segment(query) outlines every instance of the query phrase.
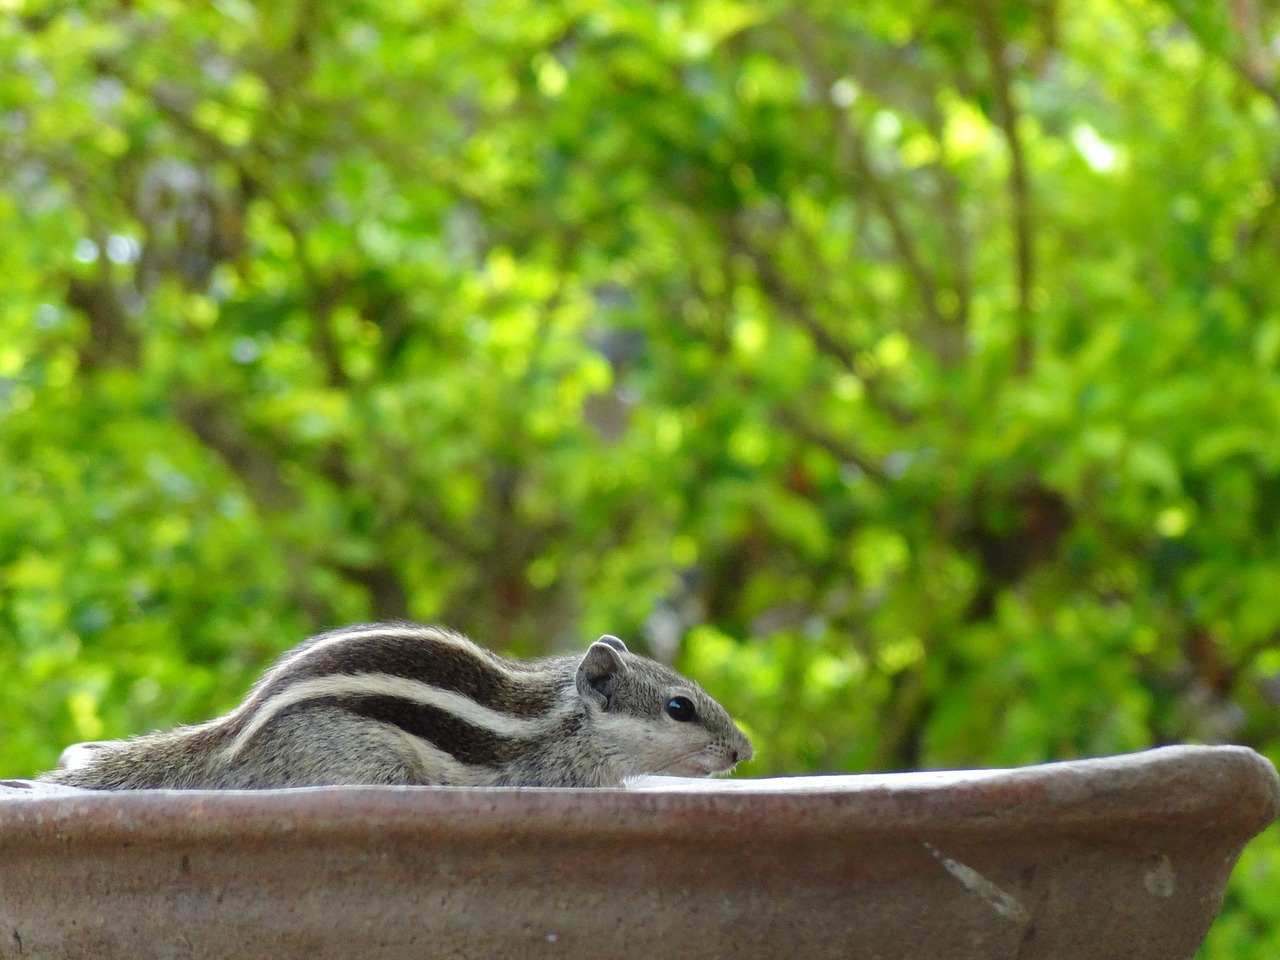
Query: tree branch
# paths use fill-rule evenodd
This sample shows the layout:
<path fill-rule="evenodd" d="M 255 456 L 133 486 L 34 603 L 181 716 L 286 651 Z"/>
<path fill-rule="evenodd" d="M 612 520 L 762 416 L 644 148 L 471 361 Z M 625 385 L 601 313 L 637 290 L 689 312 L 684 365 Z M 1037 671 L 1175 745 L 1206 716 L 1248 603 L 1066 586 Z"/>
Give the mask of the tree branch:
<path fill-rule="evenodd" d="M 340 576 L 364 589 L 370 598 L 371 612 L 375 619 L 382 620 L 407 619 L 409 614 L 408 595 L 399 573 L 387 562 L 376 562 L 367 566 L 335 563 L 331 566 Z"/>
<path fill-rule="evenodd" d="M 944 329 L 947 321 L 939 304 L 938 282 L 920 254 L 916 240 L 895 194 L 876 171 L 865 141 L 858 130 L 849 121 L 848 113 L 824 96 L 823 100 L 835 131 L 841 166 L 851 172 L 861 192 L 865 193 L 888 227 L 895 253 L 912 280 L 926 321 L 935 329 Z M 797 15 L 791 18 L 803 68 L 813 88 L 824 93 L 831 90 L 837 78 L 822 63 L 817 51 L 821 43 L 816 26 L 807 18 Z"/>
<path fill-rule="evenodd" d="M 841 462 L 855 467 L 880 486 L 889 485 L 890 479 L 882 467 L 860 450 L 805 420 L 798 411 L 786 406 L 776 405 L 771 412 L 772 419 L 780 426 L 809 443 L 827 452 Z"/>
<path fill-rule="evenodd" d="M 1240 58 L 1223 55 L 1224 59 L 1256 90 L 1268 98 L 1276 108 L 1280 110 L 1280 90 L 1276 85 L 1276 65 L 1274 56 L 1262 37 L 1257 8 L 1254 0 L 1232 0 L 1231 7 L 1233 28 L 1242 36 L 1244 47 L 1244 57 Z"/>
<path fill-rule="evenodd" d="M 750 241 L 736 221 L 731 221 L 722 231 L 729 249 L 736 255 L 743 257 L 751 263 L 762 291 L 780 308 L 779 318 L 800 326 L 808 335 L 819 352 L 835 360 L 862 383 L 871 402 L 900 425 L 909 425 L 915 421 L 915 415 L 883 395 L 876 378 L 858 369 L 856 350 L 836 337 L 818 318 L 778 267 L 775 260 Z"/>
<path fill-rule="evenodd" d="M 943 361 L 957 362 L 961 357 L 963 332 L 967 329 L 972 292 L 971 262 L 969 253 L 970 239 L 965 230 L 961 213 L 957 180 L 947 165 L 945 154 L 932 166 L 937 187 L 945 238 L 952 266 L 951 284 L 957 300 L 950 324 L 944 329 L 949 335 L 947 349 L 943 351 Z M 940 145 L 945 144 L 944 119 L 937 107 L 930 107 L 926 121 L 931 133 Z M 950 340 L 961 340 L 960 346 L 953 346 Z"/>
<path fill-rule="evenodd" d="M 89 341 L 80 347 L 79 356 L 82 367 L 88 372 L 112 366 L 137 368 L 141 357 L 141 345 L 138 335 L 130 328 L 126 311 L 113 282 L 102 238 L 98 238 L 100 252 L 97 270 L 92 279 L 72 275 L 68 282 L 66 300 L 69 306 L 81 312 L 88 319 Z"/>
<path fill-rule="evenodd" d="M 1005 56 L 1005 42 L 992 0 L 975 0 L 977 27 L 989 64 L 998 122 L 1005 136 L 1010 156 L 1009 190 L 1015 251 L 1017 292 L 1015 314 L 1016 325 L 1014 369 L 1020 375 L 1026 374 L 1030 368 L 1032 357 L 1031 326 L 1031 299 L 1034 282 L 1035 263 L 1029 181 L 1023 145 L 1018 129 L 1018 114 L 1012 98 L 1012 82 Z"/>
<path fill-rule="evenodd" d="M 188 395 L 179 397 L 175 403 L 175 411 L 178 417 L 204 445 L 215 453 L 243 482 L 253 500 L 263 509 L 271 511 L 284 511 L 297 507 L 297 494 L 282 478 L 278 459 L 245 431 L 242 425 L 226 413 L 225 405 L 219 398 L 211 396 Z"/>

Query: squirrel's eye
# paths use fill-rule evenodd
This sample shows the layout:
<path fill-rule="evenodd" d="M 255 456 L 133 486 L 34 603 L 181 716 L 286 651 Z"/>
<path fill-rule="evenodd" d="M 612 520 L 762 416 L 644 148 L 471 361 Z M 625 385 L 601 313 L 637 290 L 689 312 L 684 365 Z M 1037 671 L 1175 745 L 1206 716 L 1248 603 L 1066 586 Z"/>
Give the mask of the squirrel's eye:
<path fill-rule="evenodd" d="M 696 711 L 694 705 L 687 697 L 677 696 L 668 700 L 665 705 L 666 712 L 671 718 L 679 722 L 688 722 L 694 720 L 696 716 Z"/>

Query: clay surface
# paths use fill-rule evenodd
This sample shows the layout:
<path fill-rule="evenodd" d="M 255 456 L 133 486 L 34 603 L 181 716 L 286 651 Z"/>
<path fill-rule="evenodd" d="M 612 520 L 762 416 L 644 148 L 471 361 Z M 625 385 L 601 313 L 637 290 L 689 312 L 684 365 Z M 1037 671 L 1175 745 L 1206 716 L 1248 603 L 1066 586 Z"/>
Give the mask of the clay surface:
<path fill-rule="evenodd" d="M 1120 757 L 1007 770 L 708 782 L 651 778 L 619 791 L 416 788 L 317 788 L 287 791 L 94 793 L 0 780 L 0 958 L 446 958 L 811 958 L 1176 960 L 1191 957 L 1220 907 L 1224 883 L 1243 845 L 1277 816 L 1280 781 L 1265 758 L 1240 747 L 1174 747 Z"/>

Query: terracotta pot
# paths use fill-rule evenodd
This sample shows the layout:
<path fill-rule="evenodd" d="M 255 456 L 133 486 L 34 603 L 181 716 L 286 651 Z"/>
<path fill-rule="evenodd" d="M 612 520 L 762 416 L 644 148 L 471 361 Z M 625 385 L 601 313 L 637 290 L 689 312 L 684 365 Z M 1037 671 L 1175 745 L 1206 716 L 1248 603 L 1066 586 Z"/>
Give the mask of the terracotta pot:
<path fill-rule="evenodd" d="M 1243 845 L 1277 815 L 1280 782 L 1268 761 L 1240 747 L 1175 747 L 1126 756 L 1006 770 L 707 782 L 648 779 L 622 791 L 413 788 L 318 788 L 285 791 L 89 793 L 8 780 L 0 789 L 0 958 L 166 957 L 377 958 L 807 958 L 1007 958 L 1165 960 L 1190 957 L 1219 909 L 1225 881 Z"/>

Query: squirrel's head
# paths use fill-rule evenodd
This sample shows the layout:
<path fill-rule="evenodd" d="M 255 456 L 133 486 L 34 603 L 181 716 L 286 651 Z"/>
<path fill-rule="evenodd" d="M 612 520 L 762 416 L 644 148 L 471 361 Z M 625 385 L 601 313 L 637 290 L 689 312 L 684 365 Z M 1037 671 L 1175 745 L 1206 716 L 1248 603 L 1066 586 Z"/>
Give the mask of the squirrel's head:
<path fill-rule="evenodd" d="M 752 757 L 753 747 L 720 704 L 694 682 L 665 665 L 629 652 L 621 639 L 606 635 L 592 644 L 578 664 L 575 687 L 586 705 L 590 733 L 597 746 L 621 770 L 624 777 L 652 774 L 683 776 L 704 776 L 727 771 Z"/>

